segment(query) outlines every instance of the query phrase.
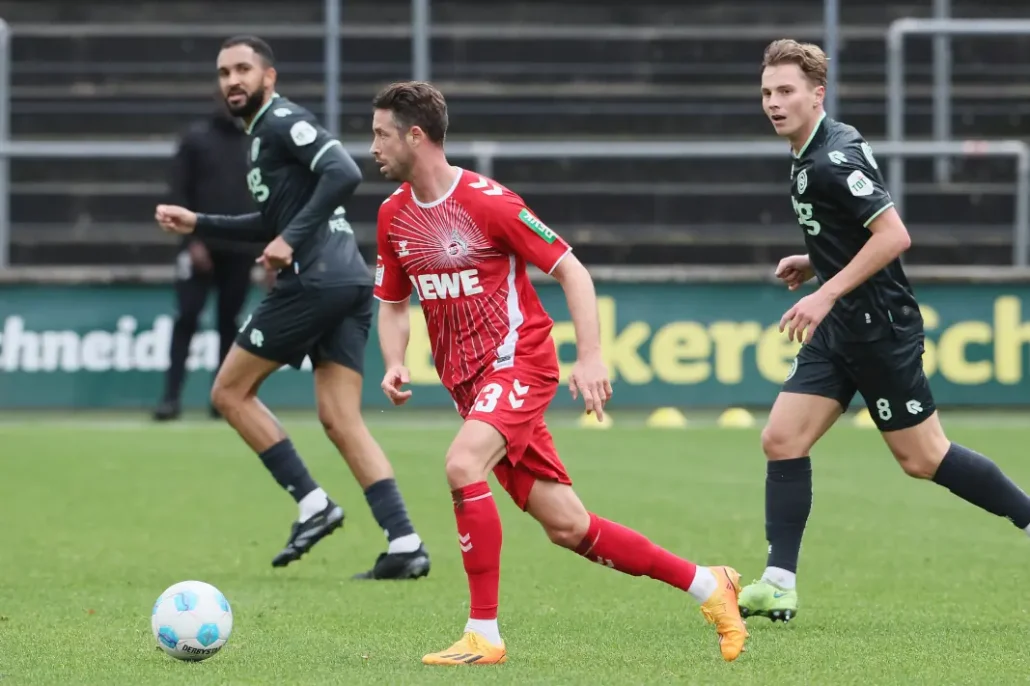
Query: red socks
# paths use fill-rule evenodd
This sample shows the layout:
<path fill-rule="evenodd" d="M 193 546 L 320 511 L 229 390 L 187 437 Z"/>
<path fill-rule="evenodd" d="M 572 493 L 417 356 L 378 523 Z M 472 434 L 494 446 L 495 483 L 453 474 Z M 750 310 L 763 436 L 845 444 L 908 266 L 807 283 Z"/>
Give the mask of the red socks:
<path fill-rule="evenodd" d="M 647 576 L 688 592 L 696 573 L 696 565 L 675 555 L 655 544 L 638 532 L 590 513 L 590 523 L 586 536 L 576 549 L 577 553 L 591 560 L 632 576 Z"/>
<path fill-rule="evenodd" d="M 493 620 L 497 618 L 499 588 L 502 529 L 499 513 L 487 482 L 481 481 L 452 491 L 460 545 L 470 591 L 470 619 Z M 656 545 L 640 533 L 591 513 L 587 534 L 576 549 L 577 553 L 591 560 L 632 576 L 647 576 L 688 592 L 696 574 L 696 565 Z"/>
<path fill-rule="evenodd" d="M 486 481 L 480 481 L 452 491 L 459 538 L 464 567 L 468 577 L 470 593 L 470 619 L 492 620 L 497 618 L 498 605 L 502 527 L 497 507 Z"/>

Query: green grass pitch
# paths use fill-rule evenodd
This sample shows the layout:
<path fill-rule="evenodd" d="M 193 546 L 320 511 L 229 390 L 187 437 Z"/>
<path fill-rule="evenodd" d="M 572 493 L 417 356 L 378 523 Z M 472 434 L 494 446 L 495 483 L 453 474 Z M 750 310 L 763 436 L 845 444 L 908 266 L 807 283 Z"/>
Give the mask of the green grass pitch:
<path fill-rule="evenodd" d="M 688 596 L 652 580 L 626 577 L 550 545 L 537 526 L 495 488 L 505 526 L 500 623 L 510 651 L 508 665 L 462 669 L 423 667 L 420 657 L 457 639 L 466 617 L 467 595 L 442 459 L 457 424 L 453 419 L 414 417 L 386 420 L 375 411 L 372 426 L 394 464 L 413 519 L 429 547 L 434 565 L 429 578 L 412 583 L 351 582 L 385 545 L 350 474 L 308 414 L 284 419 L 313 473 L 348 512 L 345 526 L 298 563 L 279 571 L 269 565 L 287 535 L 296 508 L 227 426 L 199 420 L 157 427 L 140 420 L 96 416 L 60 419 L 8 415 L 0 427 L 0 684 L 462 684 L 471 683 L 582 684 L 1015 684 L 1030 678 L 1026 637 L 1030 606 L 1023 596 L 1030 540 L 1004 520 L 984 514 L 938 487 L 904 478 L 875 432 L 840 425 L 814 453 L 815 501 L 802 556 L 799 617 L 787 626 L 753 618 L 748 651 L 734 664 L 721 661 L 714 633 Z M 721 430 L 703 421 L 686 430 L 653 430 L 616 411 L 616 425 L 607 431 L 585 431 L 559 416 L 554 421 L 557 444 L 589 509 L 645 532 L 655 541 L 702 564 L 734 564 L 749 582 L 764 566 L 764 466 L 757 429 Z M 222 652 L 202 664 L 179 663 L 157 650 L 150 629 L 150 607 L 162 589 L 185 578 L 209 581 L 226 593 L 235 613 L 234 633 Z M 954 439 L 992 456 L 1017 481 L 1030 486 L 1030 420 L 978 414 L 945 421 Z"/>

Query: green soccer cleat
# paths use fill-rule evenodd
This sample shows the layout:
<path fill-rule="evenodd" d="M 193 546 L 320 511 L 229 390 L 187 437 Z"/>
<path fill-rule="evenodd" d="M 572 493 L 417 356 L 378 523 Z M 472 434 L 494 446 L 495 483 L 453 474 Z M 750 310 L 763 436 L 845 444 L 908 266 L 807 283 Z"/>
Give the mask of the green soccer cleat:
<path fill-rule="evenodd" d="M 785 590 L 765 580 L 758 580 L 743 588 L 739 595 L 738 602 L 741 616 L 745 618 L 760 616 L 767 617 L 774 622 L 779 621 L 788 622 L 796 616 L 798 611 L 798 599 L 796 589 Z"/>

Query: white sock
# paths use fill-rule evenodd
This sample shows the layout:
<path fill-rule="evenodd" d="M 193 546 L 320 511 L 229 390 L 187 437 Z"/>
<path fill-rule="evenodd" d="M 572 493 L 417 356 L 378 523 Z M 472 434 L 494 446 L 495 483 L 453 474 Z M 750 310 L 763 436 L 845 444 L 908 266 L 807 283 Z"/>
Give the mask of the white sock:
<path fill-rule="evenodd" d="M 489 620 L 475 619 L 470 618 L 465 627 L 465 632 L 474 631 L 482 636 L 495 646 L 499 646 L 503 643 L 499 633 L 498 623 L 496 619 Z"/>
<path fill-rule="evenodd" d="M 712 572 L 709 568 L 698 565 L 696 569 L 695 577 L 688 590 L 689 594 L 701 603 L 706 602 L 715 592 L 718 586 L 718 581 Z"/>
<path fill-rule="evenodd" d="M 299 515 L 298 519 L 301 523 L 306 521 L 323 510 L 328 506 L 328 497 L 326 492 L 322 488 L 317 488 L 305 496 L 299 501 Z"/>
<path fill-rule="evenodd" d="M 399 537 L 389 542 L 388 547 L 388 553 L 406 553 L 415 552 L 421 546 L 422 542 L 420 538 L 416 533 L 411 534 Z"/>
<path fill-rule="evenodd" d="M 762 576 L 762 580 L 770 583 L 784 590 L 793 590 L 796 586 L 796 574 L 785 569 L 774 567 L 767 567 Z"/>

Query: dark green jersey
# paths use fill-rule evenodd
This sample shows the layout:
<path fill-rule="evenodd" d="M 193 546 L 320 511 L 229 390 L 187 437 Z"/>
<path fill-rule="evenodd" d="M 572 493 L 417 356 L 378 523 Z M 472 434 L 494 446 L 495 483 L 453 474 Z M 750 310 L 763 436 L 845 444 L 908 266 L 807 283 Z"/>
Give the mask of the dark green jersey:
<path fill-rule="evenodd" d="M 236 217 L 198 215 L 197 232 L 208 235 L 234 235 L 243 240 L 271 241 L 279 235 L 294 249 L 294 265 L 280 272 L 280 280 L 289 284 L 292 275 L 305 286 L 372 285 L 372 275 L 358 248 L 343 205 L 361 182 L 360 170 L 338 141 L 331 136 L 305 108 L 275 94 L 254 117 L 247 132 L 250 136 L 248 186 L 261 212 Z"/>
<path fill-rule="evenodd" d="M 868 228 L 874 219 L 893 205 L 872 150 L 856 128 L 823 116 L 800 153 L 794 156 L 791 172 L 791 198 L 798 221 L 804 231 L 804 238 L 813 269 L 820 284 L 825 283 L 851 262 L 872 235 Z M 889 334 L 893 323 L 918 318 L 918 306 L 900 260 L 895 260 L 836 303 L 827 320 L 841 338 L 853 340 L 874 340 Z"/>

